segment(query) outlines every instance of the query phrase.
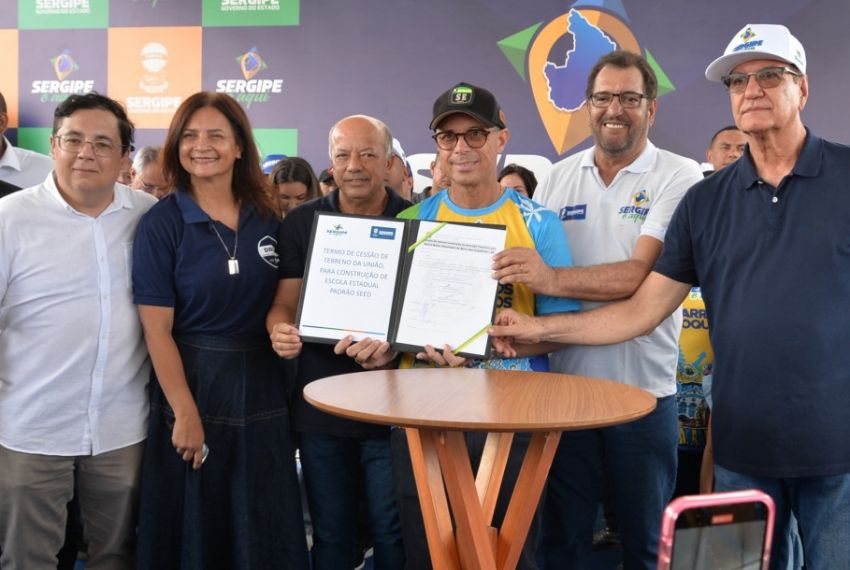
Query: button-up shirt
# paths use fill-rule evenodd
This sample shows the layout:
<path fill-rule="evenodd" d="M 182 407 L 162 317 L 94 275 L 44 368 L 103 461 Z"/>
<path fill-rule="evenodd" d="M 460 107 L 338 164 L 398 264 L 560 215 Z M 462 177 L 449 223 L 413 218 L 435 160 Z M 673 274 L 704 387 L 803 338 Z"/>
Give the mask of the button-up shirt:
<path fill-rule="evenodd" d="M 5 150 L 0 158 L 0 179 L 16 186 L 24 188 L 41 184 L 53 169 L 53 162 L 50 157 L 33 151 L 13 146 L 7 138 L 3 137 L 4 146 Z"/>
<path fill-rule="evenodd" d="M 846 436 L 850 420 L 850 320 L 847 315 L 850 294 L 850 147 L 820 139 L 809 131 L 791 172 L 775 187 L 761 179 L 748 149 L 739 160 L 695 185 L 683 199 L 670 224 L 663 251 L 653 270 L 680 283 L 701 285 L 715 358 L 712 385 L 712 434 L 716 464 L 731 470 L 759 477 L 820 477 L 850 473 L 850 442 Z"/>
<path fill-rule="evenodd" d="M 0 411 L 0 445 L 20 452 L 68 456 L 97 454 L 131 445 L 145 439 L 148 413 L 146 390 L 150 366 L 131 290 L 132 243 L 139 218 L 157 201 L 152 196 L 115 184 L 113 202 L 95 218 L 74 210 L 61 196 L 51 175 L 43 183 L 0 200 Z"/>

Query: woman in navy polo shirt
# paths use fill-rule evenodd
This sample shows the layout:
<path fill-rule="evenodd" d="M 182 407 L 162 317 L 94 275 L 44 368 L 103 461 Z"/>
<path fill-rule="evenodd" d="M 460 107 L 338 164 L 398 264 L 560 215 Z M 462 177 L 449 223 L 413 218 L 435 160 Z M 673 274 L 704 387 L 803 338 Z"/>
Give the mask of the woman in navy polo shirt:
<path fill-rule="evenodd" d="M 161 200 L 140 222 L 133 249 L 133 288 L 153 366 L 150 426 L 143 473 L 138 552 L 140 568 L 160 569 L 175 568 L 307 568 L 306 545 L 291 442 L 285 386 L 265 330 L 265 317 L 276 291 L 278 258 L 276 239 L 279 221 L 275 200 L 265 182 L 248 120 L 241 106 L 228 95 L 202 92 L 187 98 L 173 117 L 162 153 L 163 172 L 177 191 Z"/>

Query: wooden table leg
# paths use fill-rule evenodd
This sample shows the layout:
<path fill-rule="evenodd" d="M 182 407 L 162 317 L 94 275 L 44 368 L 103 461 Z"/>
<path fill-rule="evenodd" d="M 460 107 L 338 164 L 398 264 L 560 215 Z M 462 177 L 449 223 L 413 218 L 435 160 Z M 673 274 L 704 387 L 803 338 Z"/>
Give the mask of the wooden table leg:
<path fill-rule="evenodd" d="M 514 434 L 509 432 L 498 433 L 492 432 L 487 434 L 487 438 L 480 462 L 475 481 L 478 494 L 482 507 L 486 524 L 491 525 L 509 454 Z"/>
<path fill-rule="evenodd" d="M 532 519 L 536 510 L 561 436 L 560 432 L 542 432 L 533 434 L 502 525 L 499 533 L 498 566 L 499 570 L 511 570 L 516 567 L 529 530 Z"/>
<path fill-rule="evenodd" d="M 474 479 L 463 432 L 445 432 L 405 428 L 432 562 L 434 570 L 511 570 L 516 567 L 560 439 L 560 432 L 540 433 L 533 434 L 502 525 L 495 540 L 496 532 L 490 525 L 512 440 L 512 434 L 490 434 L 479 469 L 479 480 Z"/>
<path fill-rule="evenodd" d="M 432 565 L 435 570 L 460 570 L 458 552 L 448 505 L 438 455 L 439 437 L 436 431 L 405 428 L 411 460 L 421 508 Z"/>
<path fill-rule="evenodd" d="M 478 497 L 466 443 L 462 431 L 439 432 L 442 444 L 438 447 L 440 462 L 447 492 L 455 522 L 457 548 L 462 566 L 466 570 L 496 570 L 496 561 L 493 536 L 495 531 L 485 522 L 481 504 Z"/>

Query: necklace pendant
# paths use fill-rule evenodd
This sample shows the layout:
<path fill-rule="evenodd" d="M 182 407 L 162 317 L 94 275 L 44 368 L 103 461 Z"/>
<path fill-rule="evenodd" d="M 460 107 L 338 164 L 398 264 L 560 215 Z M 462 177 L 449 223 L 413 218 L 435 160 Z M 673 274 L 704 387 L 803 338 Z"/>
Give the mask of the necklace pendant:
<path fill-rule="evenodd" d="M 228 271 L 229 275 L 237 275 L 239 272 L 239 263 L 237 259 L 228 259 Z"/>

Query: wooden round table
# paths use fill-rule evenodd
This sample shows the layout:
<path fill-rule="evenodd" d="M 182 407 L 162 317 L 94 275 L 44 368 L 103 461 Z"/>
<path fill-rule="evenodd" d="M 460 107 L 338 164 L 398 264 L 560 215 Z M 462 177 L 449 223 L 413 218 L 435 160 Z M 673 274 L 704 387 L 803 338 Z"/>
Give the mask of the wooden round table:
<path fill-rule="evenodd" d="M 562 431 L 606 427 L 639 419 L 654 410 L 657 399 L 643 390 L 611 381 L 574 375 L 496 370 L 435 368 L 362 372 L 329 377 L 313 382 L 304 388 L 305 400 L 323 411 L 355 420 L 405 427 L 433 566 L 437 569 L 515 569 L 554 456 Z M 490 527 L 513 436 L 517 432 L 533 432 L 501 529 Z M 489 432 L 477 474 L 473 476 L 463 431 Z"/>

